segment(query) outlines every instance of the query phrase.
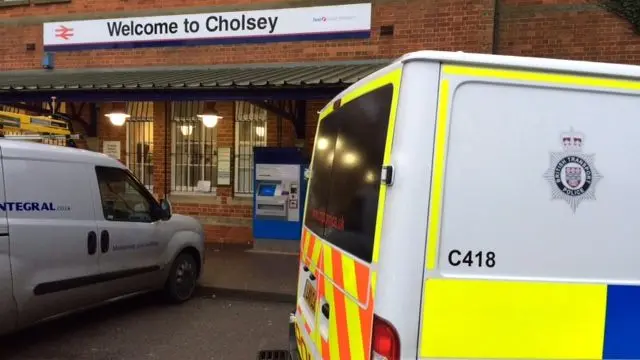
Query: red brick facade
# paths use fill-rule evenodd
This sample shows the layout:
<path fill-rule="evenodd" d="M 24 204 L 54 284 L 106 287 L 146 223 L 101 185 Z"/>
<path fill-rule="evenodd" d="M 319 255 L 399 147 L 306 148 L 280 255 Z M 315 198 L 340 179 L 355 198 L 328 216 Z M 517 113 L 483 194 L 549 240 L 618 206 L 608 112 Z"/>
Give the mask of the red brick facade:
<path fill-rule="evenodd" d="M 625 21 L 605 12 L 591 1 L 580 0 L 373 0 L 372 34 L 370 39 L 262 44 L 252 45 L 214 46 L 125 50 L 102 50 L 56 54 L 56 68 L 114 67 L 267 62 L 302 62 L 383 58 L 391 59 L 409 51 L 424 49 L 457 50 L 506 54 L 634 63 L 640 62 L 640 37 L 635 35 Z M 345 0 L 310 1 L 254 0 L 215 0 L 204 2 L 193 0 L 150 0 L 138 1 L 116 0 L 73 0 L 59 4 L 36 4 L 8 7 L 0 7 L 0 70 L 39 69 L 42 55 L 42 23 L 66 19 L 70 20 L 245 10 L 351 3 Z M 206 226 L 209 242 L 251 244 L 251 200 L 233 195 L 233 186 L 220 186 L 215 197 L 170 196 L 177 212 L 198 216 Z M 165 155 L 171 148 L 165 141 L 164 103 L 156 103 L 154 107 L 154 192 L 161 198 L 171 175 L 165 172 Z M 233 103 L 218 103 L 218 109 L 224 117 L 217 126 L 217 146 L 234 148 Z M 113 127 L 103 115 L 109 110 L 109 104 L 104 104 L 99 115 L 98 136 L 100 140 L 125 140 L 124 127 Z M 281 140 L 276 135 L 276 126 L 267 126 L 269 145 L 293 146 L 297 140 L 291 122 L 284 121 Z M 307 103 L 306 147 L 312 146 L 318 109 L 323 105 L 322 101 Z M 380 36 L 380 27 L 384 25 L 395 25 L 394 35 Z M 28 43 L 35 43 L 35 50 L 25 50 Z M 271 115 L 269 122 L 275 123 L 275 116 Z"/>

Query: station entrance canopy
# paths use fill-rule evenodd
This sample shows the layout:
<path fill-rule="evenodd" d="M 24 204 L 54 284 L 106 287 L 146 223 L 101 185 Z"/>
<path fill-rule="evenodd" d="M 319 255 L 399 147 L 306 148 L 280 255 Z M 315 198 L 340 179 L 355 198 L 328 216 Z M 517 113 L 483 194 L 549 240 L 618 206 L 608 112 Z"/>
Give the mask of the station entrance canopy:
<path fill-rule="evenodd" d="M 53 95 L 61 101 L 103 102 L 108 101 L 141 101 L 220 100 L 261 100 L 265 99 L 300 100 L 322 99 L 327 100 L 336 95 L 343 89 L 390 63 L 390 60 L 368 60 L 364 61 L 282 64 L 223 65 L 190 67 L 165 67 L 86 69 L 35 70 L 0 72 L 0 103 L 9 103 L 31 101 L 49 101 Z"/>

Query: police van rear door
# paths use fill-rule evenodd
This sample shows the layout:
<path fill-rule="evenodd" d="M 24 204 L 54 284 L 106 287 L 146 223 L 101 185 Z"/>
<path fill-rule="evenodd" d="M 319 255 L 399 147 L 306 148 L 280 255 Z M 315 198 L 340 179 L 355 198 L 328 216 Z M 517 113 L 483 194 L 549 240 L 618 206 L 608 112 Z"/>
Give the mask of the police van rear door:
<path fill-rule="evenodd" d="M 348 92 L 332 109 L 322 113 L 313 157 L 305 217 L 305 229 L 303 243 L 303 262 L 311 266 L 301 271 L 298 293 L 305 301 L 299 301 L 297 318 L 305 323 L 299 328 L 299 344 L 306 340 L 303 346 L 324 358 L 370 359 L 371 353 L 375 280 L 374 266 L 377 257 L 376 250 L 380 235 L 386 186 L 381 174 L 390 157 L 393 135 L 394 113 L 393 104 L 397 102 L 401 69 L 396 69 Z"/>

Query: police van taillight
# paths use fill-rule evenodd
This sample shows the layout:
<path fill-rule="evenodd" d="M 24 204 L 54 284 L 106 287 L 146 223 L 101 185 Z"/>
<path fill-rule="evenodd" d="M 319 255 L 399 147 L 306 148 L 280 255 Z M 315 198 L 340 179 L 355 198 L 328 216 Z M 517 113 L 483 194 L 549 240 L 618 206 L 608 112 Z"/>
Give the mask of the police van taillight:
<path fill-rule="evenodd" d="M 387 321 L 379 317 L 374 315 L 372 343 L 372 354 L 371 358 L 374 360 L 400 360 L 400 341 L 397 333 L 394 327 Z"/>

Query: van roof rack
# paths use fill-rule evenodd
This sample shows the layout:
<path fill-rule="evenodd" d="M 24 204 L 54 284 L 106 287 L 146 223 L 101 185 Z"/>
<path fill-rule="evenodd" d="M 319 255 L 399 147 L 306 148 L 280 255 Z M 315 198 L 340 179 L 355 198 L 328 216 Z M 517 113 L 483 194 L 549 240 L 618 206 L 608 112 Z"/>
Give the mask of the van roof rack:
<path fill-rule="evenodd" d="M 49 116 L 36 116 L 4 111 L 0 111 L 0 139 L 15 140 L 40 141 L 52 140 L 56 141 L 65 141 L 66 146 L 70 146 L 75 147 L 75 142 L 72 140 L 78 140 L 82 137 L 78 134 L 72 134 L 69 125 L 67 121 L 55 119 Z"/>
<path fill-rule="evenodd" d="M 15 140 L 49 140 L 47 139 L 54 140 L 78 140 L 82 137 L 78 134 L 61 135 L 41 134 L 0 134 L 0 139 Z"/>

